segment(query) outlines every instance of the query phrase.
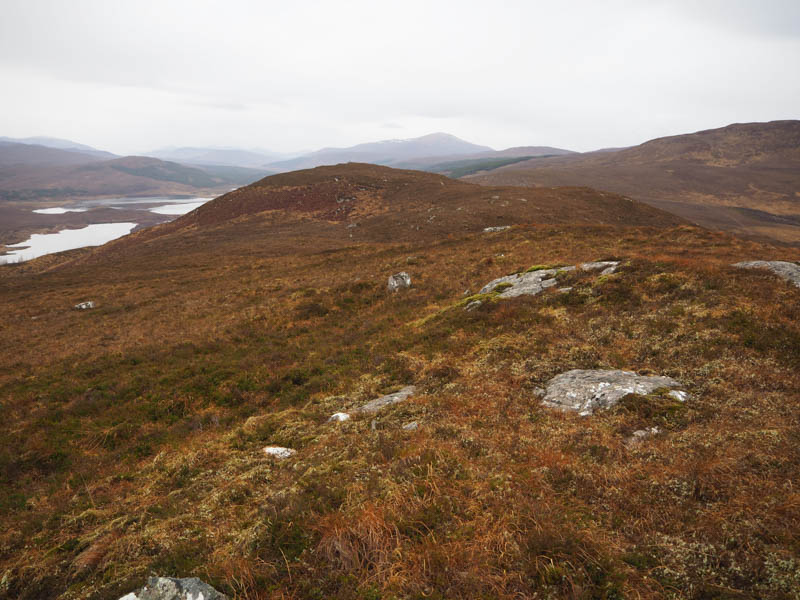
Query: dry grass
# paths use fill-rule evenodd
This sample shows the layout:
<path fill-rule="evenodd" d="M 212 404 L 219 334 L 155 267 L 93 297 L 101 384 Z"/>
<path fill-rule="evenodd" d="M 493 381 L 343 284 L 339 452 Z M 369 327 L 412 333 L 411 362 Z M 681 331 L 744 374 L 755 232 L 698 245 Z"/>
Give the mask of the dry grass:
<path fill-rule="evenodd" d="M 323 236 L 313 249 L 301 243 L 312 224 L 285 224 L 277 237 L 268 221 L 257 220 L 150 243 L 140 250 L 36 273 L 36 265 L 3 269 L 0 390 L 4 423 L 0 437 L 0 598 L 115 598 L 140 585 L 147 574 L 198 576 L 236 598 L 752 598 L 797 598 L 800 587 L 800 466 L 797 405 L 800 400 L 800 297 L 797 290 L 767 273 L 731 269 L 729 263 L 747 259 L 800 259 L 798 251 L 764 246 L 689 227 L 658 230 L 614 227 L 520 226 L 497 235 L 476 234 L 416 243 L 347 243 Z M 598 367 L 666 374 L 685 381 L 694 399 L 678 409 L 641 396 L 587 420 L 541 408 L 533 390 L 564 369 Z M 540 264 L 568 264 L 615 257 L 625 261 L 615 276 L 570 275 L 573 292 L 490 302 L 469 313 L 457 306 L 467 288 L 474 292 L 491 279 Z M 330 425 L 327 416 L 413 381 L 420 394 L 375 416 Z M 631 430 L 657 423 L 665 432 L 633 448 L 624 443 Z M 387 295 L 385 278 L 401 269 L 412 273 L 412 289 Z M 293 459 L 273 462 L 260 451 L 268 443 L 297 448 Z M 84 298 L 99 301 L 97 310 L 81 312 L 69 308 Z M 400 427 L 414 419 L 421 425 L 415 432 Z"/>

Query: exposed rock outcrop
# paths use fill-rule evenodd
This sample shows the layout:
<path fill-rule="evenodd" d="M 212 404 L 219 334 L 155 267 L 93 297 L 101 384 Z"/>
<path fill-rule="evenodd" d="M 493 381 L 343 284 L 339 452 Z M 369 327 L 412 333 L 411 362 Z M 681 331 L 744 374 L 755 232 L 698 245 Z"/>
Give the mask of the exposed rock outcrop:
<path fill-rule="evenodd" d="M 228 600 L 227 596 L 219 592 L 196 577 L 179 579 L 163 577 L 150 577 L 144 587 L 137 591 L 124 596 L 119 600 Z"/>
<path fill-rule="evenodd" d="M 800 287 L 800 265 L 792 262 L 782 261 L 751 261 L 736 263 L 732 266 L 740 268 L 757 269 L 767 269 L 798 287 Z"/>
<path fill-rule="evenodd" d="M 351 418 L 351 414 L 374 414 L 386 407 L 406 400 L 415 393 L 416 387 L 412 385 L 405 387 L 398 391 L 375 399 L 351 411 L 351 413 L 337 412 L 329 418 L 329 422 L 334 421 L 345 421 Z"/>
<path fill-rule="evenodd" d="M 500 298 L 511 298 L 523 295 L 535 295 L 557 284 L 556 276 L 561 272 L 567 272 L 577 270 L 590 271 L 602 269 L 601 275 L 607 275 L 613 273 L 619 265 L 618 261 L 587 262 L 576 266 L 568 266 L 548 268 L 532 268 L 531 270 L 495 279 L 481 289 L 478 294 L 488 294 L 497 291 Z"/>
<path fill-rule="evenodd" d="M 622 398 L 630 394 L 649 394 L 660 388 L 678 388 L 683 387 L 681 383 L 671 378 L 662 376 L 642 376 L 630 371 L 616 370 L 584 370 L 574 369 L 558 375 L 548 382 L 542 398 L 544 406 L 569 411 L 576 411 L 582 416 L 592 415 L 595 410 L 606 409 L 614 405 Z M 683 402 L 689 395 L 685 392 L 671 397 Z"/>
<path fill-rule="evenodd" d="M 391 292 L 396 292 L 402 289 L 409 288 L 411 285 L 411 276 L 406 272 L 400 272 L 389 277 L 387 285 L 387 290 Z"/>
<path fill-rule="evenodd" d="M 492 227 L 487 227 L 483 229 L 484 234 L 485 233 L 498 232 L 506 230 L 510 228 L 510 226 L 496 226 Z"/>
<path fill-rule="evenodd" d="M 74 308 L 78 310 L 84 310 L 91 309 L 95 308 L 96 305 L 94 301 L 86 301 L 75 305 Z"/>

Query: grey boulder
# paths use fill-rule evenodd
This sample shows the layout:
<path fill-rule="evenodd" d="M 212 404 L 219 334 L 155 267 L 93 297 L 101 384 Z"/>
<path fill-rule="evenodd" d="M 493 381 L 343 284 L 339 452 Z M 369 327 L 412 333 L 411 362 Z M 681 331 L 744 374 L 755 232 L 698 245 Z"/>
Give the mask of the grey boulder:
<path fill-rule="evenodd" d="M 790 282 L 795 286 L 800 287 L 800 265 L 791 262 L 783 261 L 750 261 L 736 263 L 732 266 L 739 268 L 756 269 L 766 269 L 771 271 L 780 277 Z"/>
<path fill-rule="evenodd" d="M 629 394 L 648 394 L 660 388 L 678 388 L 683 387 L 681 383 L 671 378 L 662 376 L 642 376 L 630 371 L 618 370 L 584 370 L 574 369 L 556 376 L 547 383 L 542 399 L 543 404 L 548 407 L 577 412 L 582 416 L 592 415 L 595 410 L 606 409 L 615 405 L 620 399 Z M 685 399 L 689 396 L 684 393 L 673 397 Z"/>
<path fill-rule="evenodd" d="M 144 587 L 137 591 L 124 596 L 119 600 L 228 600 L 228 597 L 213 588 L 196 577 L 179 579 L 163 577 L 150 577 Z"/>
<path fill-rule="evenodd" d="M 389 277 L 387 285 L 387 290 L 391 292 L 396 292 L 402 289 L 409 288 L 411 285 L 411 278 L 409 274 L 405 272 L 400 272 Z"/>
<path fill-rule="evenodd" d="M 540 293 L 545 289 L 554 286 L 557 282 L 555 278 L 556 274 L 560 271 L 570 271 L 575 269 L 574 266 L 555 269 L 545 269 L 511 275 L 499 278 L 492 281 L 482 288 L 478 294 L 489 294 L 501 285 L 503 290 L 498 295 L 502 298 L 510 298 L 525 295 L 535 295 Z"/>

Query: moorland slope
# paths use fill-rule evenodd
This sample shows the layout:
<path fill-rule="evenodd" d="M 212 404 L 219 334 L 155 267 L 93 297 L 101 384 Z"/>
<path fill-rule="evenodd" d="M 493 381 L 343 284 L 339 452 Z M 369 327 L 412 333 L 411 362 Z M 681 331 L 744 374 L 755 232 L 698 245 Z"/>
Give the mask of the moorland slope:
<path fill-rule="evenodd" d="M 192 214 L 99 248 L 74 251 L 0 269 L 0 394 L 4 423 L 0 434 L 0 599 L 116 599 L 143 584 L 147 575 L 198 576 L 235 599 L 336 598 L 794 598 L 800 581 L 798 406 L 800 399 L 800 291 L 768 271 L 735 269 L 730 263 L 756 259 L 800 260 L 800 252 L 693 227 L 646 205 L 584 188 L 557 189 L 483 188 L 428 174 L 349 164 L 268 178 L 211 202 Z M 628 395 L 614 408 L 585 417 L 544 407 L 537 389 L 567 370 L 600 368 L 667 376 L 681 382 L 689 396 L 681 403 L 658 394 Z M 599 260 L 619 262 L 613 274 L 551 269 L 560 282 L 535 296 L 470 295 L 500 276 Z M 374 414 L 358 414 L 353 408 L 413 384 L 414 396 Z M 390 294 L 386 278 L 404 270 L 412 287 Z M 284 460 L 265 454 L 265 445 L 294 449 Z M 97 303 L 90 311 L 71 308 L 85 299 Z M 634 444 L 633 431 L 659 432 Z M 329 422 L 341 410 L 353 414 L 348 421 Z M 482 231 L 496 224 L 514 225 L 503 231 Z"/>
<path fill-rule="evenodd" d="M 502 167 L 491 172 L 468 176 L 467 180 L 493 185 L 584 185 L 623 194 L 671 212 L 706 227 L 796 244 L 800 242 L 800 121 L 776 121 L 765 123 L 734 124 L 721 128 L 656 139 L 631 148 L 531 160 Z"/>

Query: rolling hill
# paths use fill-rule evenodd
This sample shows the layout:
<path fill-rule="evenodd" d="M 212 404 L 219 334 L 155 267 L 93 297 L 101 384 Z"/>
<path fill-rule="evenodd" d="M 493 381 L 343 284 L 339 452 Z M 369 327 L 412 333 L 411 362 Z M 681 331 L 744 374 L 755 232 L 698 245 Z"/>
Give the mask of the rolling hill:
<path fill-rule="evenodd" d="M 78 153 L 25 145 L 21 151 L 16 144 L 10 149 L 0 146 L 0 201 L 62 201 L 96 197 L 164 195 L 192 195 L 217 194 L 228 190 L 234 185 L 248 183 L 264 173 L 253 170 L 224 167 L 203 169 L 148 157 L 125 157 L 101 161 Z M 21 154 L 28 162 L 17 159 Z"/>
<path fill-rule="evenodd" d="M 105 151 L 83 144 L 69 140 L 43 136 L 39 136 L 24 138 L 0 137 L 0 144 L 5 142 L 42 146 L 57 149 L 81 153 L 86 155 L 93 156 L 98 159 L 110 159 L 118 157 L 112 153 Z"/>
<path fill-rule="evenodd" d="M 169 223 L 142 231 L 107 247 L 106 252 L 118 246 L 133 250 L 142 242 L 166 235 L 181 235 L 185 232 L 224 231 L 249 226 L 269 229 L 280 224 L 283 230 L 312 231 L 316 245 L 327 239 L 333 243 L 391 243 L 441 239 L 448 236 L 479 232 L 488 227 L 500 227 L 526 223 L 669 227 L 686 223 L 681 218 L 618 195 L 584 188 L 526 189 L 511 187 L 487 187 L 451 179 L 437 174 L 396 169 L 370 164 L 348 163 L 274 175 L 228 193 Z"/>
<path fill-rule="evenodd" d="M 469 180 L 494 185 L 584 185 L 620 193 L 669 211 L 707 227 L 791 243 L 800 244 L 800 121 L 776 121 L 767 123 L 734 124 L 723 128 L 657 139 L 631 148 L 530 160 L 499 168 L 491 172 L 468 176 Z"/>
<path fill-rule="evenodd" d="M 0 168 L 17 167 L 39 167 L 62 166 L 86 164 L 100 160 L 95 154 L 74 150 L 59 149 L 41 145 L 20 143 L 0 140 Z M 115 158 L 110 153 L 107 158 Z"/>

